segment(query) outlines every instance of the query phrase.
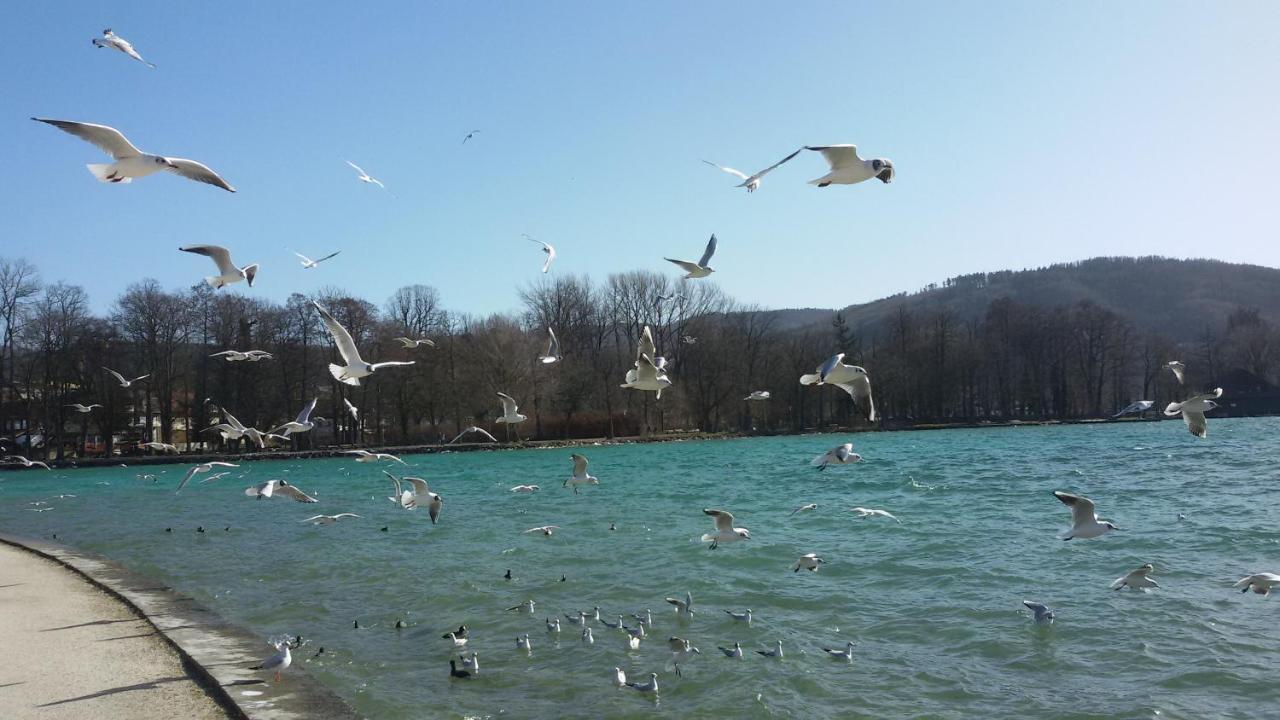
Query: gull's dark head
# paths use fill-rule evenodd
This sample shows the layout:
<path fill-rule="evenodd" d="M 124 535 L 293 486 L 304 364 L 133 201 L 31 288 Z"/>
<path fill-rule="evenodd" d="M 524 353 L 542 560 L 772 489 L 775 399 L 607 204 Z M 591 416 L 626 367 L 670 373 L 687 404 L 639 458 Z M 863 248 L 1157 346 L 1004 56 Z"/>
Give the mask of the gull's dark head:
<path fill-rule="evenodd" d="M 887 184 L 893 181 L 895 173 L 893 163 L 887 159 L 874 159 L 872 162 L 872 168 L 875 173 L 876 178 Z"/>

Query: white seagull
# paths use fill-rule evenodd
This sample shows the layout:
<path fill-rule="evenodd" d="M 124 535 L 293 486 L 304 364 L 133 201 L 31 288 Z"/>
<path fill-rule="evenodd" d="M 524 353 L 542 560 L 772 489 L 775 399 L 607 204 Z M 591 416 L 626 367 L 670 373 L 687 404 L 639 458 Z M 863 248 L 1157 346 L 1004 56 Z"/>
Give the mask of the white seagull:
<path fill-rule="evenodd" d="M 1043 604 L 1030 601 L 1023 601 L 1023 605 L 1034 613 L 1034 621 L 1038 624 L 1052 624 L 1054 620 L 1054 612 L 1050 608 Z"/>
<path fill-rule="evenodd" d="M 744 181 L 735 187 L 745 187 L 748 193 L 754 192 L 759 186 L 762 178 L 767 174 L 776 168 L 792 159 L 799 154 L 800 148 L 776 163 L 754 174 L 749 176 L 742 172 L 733 168 L 718 165 L 704 159 L 702 162 L 717 168 Z"/>
<path fill-rule="evenodd" d="M 131 379 L 127 379 L 120 373 L 104 366 L 103 369 L 115 377 L 121 388 L 128 388 L 133 384 L 146 378 L 150 377 L 150 374 L 136 377 Z"/>
<path fill-rule="evenodd" d="M 536 604 L 531 598 L 518 605 L 507 608 L 507 611 L 512 612 L 526 612 L 531 614 L 534 613 Z"/>
<path fill-rule="evenodd" d="M 45 462 L 39 461 L 32 461 L 23 456 L 13 455 L 4 457 L 5 462 L 20 464 L 25 468 L 40 467 L 46 470 L 52 470 Z"/>
<path fill-rule="evenodd" d="M 317 404 L 319 398 L 314 398 L 299 414 L 294 421 L 285 423 L 269 431 L 271 433 L 281 433 L 286 437 L 293 433 L 303 433 L 308 432 L 314 428 L 314 423 L 309 419 Z"/>
<path fill-rule="evenodd" d="M 167 443 L 153 441 L 153 442 L 140 443 L 140 447 L 154 450 L 158 452 L 165 452 L 176 453 L 178 450 L 175 445 Z"/>
<path fill-rule="evenodd" d="M 274 356 L 268 352 L 260 350 L 251 350 L 242 352 L 234 350 L 225 350 L 209 355 L 209 357 L 221 357 L 230 362 L 246 361 L 251 362 L 257 362 L 262 360 L 273 359 Z"/>
<path fill-rule="evenodd" d="M 800 557 L 792 566 L 793 572 L 799 572 L 800 569 L 805 569 L 816 573 L 825 561 L 815 553 L 809 553 Z"/>
<path fill-rule="evenodd" d="M 781 640 L 777 640 L 772 650 L 756 650 L 755 652 L 765 657 L 780 659 L 784 658 Z"/>
<path fill-rule="evenodd" d="M 245 495 L 259 499 L 270 498 L 279 495 L 303 503 L 317 503 L 317 500 L 284 480 L 270 480 L 245 489 Z"/>
<path fill-rule="evenodd" d="M 736 621 L 744 622 L 749 626 L 752 624 L 753 612 L 749 607 L 744 613 L 736 613 L 730 610 L 724 610 L 724 612 Z"/>
<path fill-rule="evenodd" d="M 856 184 L 874 177 L 887 184 L 893 181 L 895 174 L 894 166 L 889 159 L 862 160 L 858 155 L 856 145 L 844 144 L 828 146 L 805 146 L 804 149 L 820 152 L 831 168 L 827 174 L 808 183 L 822 188 L 832 184 Z"/>
<path fill-rule="evenodd" d="M 853 451 L 853 443 L 845 443 L 829 450 L 813 459 L 810 464 L 814 466 L 818 467 L 819 471 L 825 470 L 826 466 L 830 464 L 835 464 L 839 465 L 856 463 L 862 461 L 862 456 Z"/>
<path fill-rule="evenodd" d="M 758 390 L 757 391 L 753 391 L 747 396 L 742 399 L 745 401 L 768 401 L 771 397 L 770 391 Z"/>
<path fill-rule="evenodd" d="M 510 488 L 510 492 L 517 493 L 532 493 L 540 489 L 538 485 L 522 484 Z"/>
<path fill-rule="evenodd" d="M 299 522 L 310 523 L 317 525 L 330 525 L 336 523 L 344 518 L 360 518 L 364 517 L 357 514 L 347 512 L 333 515 L 317 515 Z"/>
<path fill-rule="evenodd" d="M 1280 574 L 1270 573 L 1259 573 L 1247 576 L 1236 582 L 1233 586 L 1235 588 L 1242 588 L 1241 593 L 1246 593 L 1251 590 L 1257 594 L 1265 596 L 1269 594 L 1272 588 L 1280 585 Z"/>
<path fill-rule="evenodd" d="M 734 517 L 731 512 L 715 509 L 704 509 L 703 513 L 714 518 L 716 532 L 702 535 L 700 540 L 711 543 L 709 549 L 717 549 L 720 543 L 730 543 L 750 539 L 749 531 L 745 528 L 733 527 Z"/>
<path fill-rule="evenodd" d="M 881 517 L 892 519 L 900 523 L 901 521 L 893 515 L 885 510 L 860 507 L 856 507 L 849 510 L 858 514 L 858 519 Z"/>
<path fill-rule="evenodd" d="M 570 456 L 573 463 L 573 473 L 571 477 L 565 481 L 563 487 L 572 487 L 575 494 L 579 494 L 579 487 L 583 485 L 599 485 L 598 479 L 588 473 L 588 459 L 582 455 L 575 453 Z"/>
<path fill-rule="evenodd" d="M 546 352 L 537 359 L 543 364 L 552 364 L 562 359 L 559 342 L 552 328 L 548 327 L 549 338 Z"/>
<path fill-rule="evenodd" d="M 442 510 L 443 502 L 442 497 L 438 494 L 430 491 L 426 481 L 416 477 L 407 477 L 399 478 L 389 472 L 383 471 L 393 481 L 395 488 L 395 496 L 387 498 L 406 509 L 412 510 L 416 508 L 419 502 L 418 498 L 422 496 L 427 498 L 428 513 L 432 524 L 437 524 L 438 518 Z M 411 485 L 413 489 L 403 488 L 402 483 Z"/>
<path fill-rule="evenodd" d="M 552 536 L 554 530 L 559 528 L 561 526 L 551 525 L 545 525 L 532 528 L 522 531 L 523 534 L 534 533 L 540 533 L 546 536 Z"/>
<path fill-rule="evenodd" d="M 582 641 L 587 644 L 594 644 L 593 630 L 589 627 L 584 627 L 582 631 Z"/>
<path fill-rule="evenodd" d="M 820 506 L 815 503 L 808 503 L 797 507 L 788 515 L 794 515 L 804 511 L 815 510 Z"/>
<path fill-rule="evenodd" d="M 346 454 L 355 456 L 355 461 L 362 463 L 374 463 L 382 461 L 390 461 L 397 462 L 407 466 L 408 464 L 398 457 L 388 453 L 376 453 L 361 449 L 343 451 L 342 454 Z"/>
<path fill-rule="evenodd" d="M 234 193 L 234 188 L 207 166 L 193 160 L 146 154 L 135 147 L 120 131 L 105 125 L 34 117 L 30 119 L 51 125 L 91 143 L 113 157 L 116 162 L 107 164 L 88 164 L 88 169 L 100 182 L 117 183 L 129 183 L 135 178 L 141 178 L 160 171 L 169 171 L 187 178 L 215 186 Z"/>
<path fill-rule="evenodd" d="M 643 683 L 626 682 L 626 686 L 640 692 L 658 694 L 658 677 L 656 673 L 649 673 L 649 682 Z"/>
<path fill-rule="evenodd" d="M 1205 438 L 1207 434 L 1207 421 L 1204 414 L 1216 408 L 1218 404 L 1212 401 L 1221 397 L 1223 393 L 1222 388 L 1217 388 L 1210 393 L 1196 395 L 1180 403 L 1176 402 L 1169 404 L 1164 411 L 1165 416 L 1175 416 L 1181 413 L 1190 433 L 1199 438 Z"/>
<path fill-rule="evenodd" d="M 708 264 L 716 250 L 717 244 L 717 237 L 713 233 L 707 244 L 701 259 L 696 263 L 668 258 L 663 258 L 687 271 L 683 279 L 694 279 L 707 277 L 715 271 Z"/>
<path fill-rule="evenodd" d="M 869 422 L 875 422 L 877 418 L 872 397 L 871 388 L 868 374 L 862 367 L 843 364 L 844 353 L 840 353 L 830 358 L 812 374 L 802 375 L 799 382 L 803 385 L 819 385 L 828 384 L 837 386 L 846 391 Z"/>
<path fill-rule="evenodd" d="M 1114 590 L 1119 590 L 1125 587 L 1144 591 L 1149 588 L 1159 587 L 1157 583 L 1148 576 L 1154 569 L 1153 564 L 1147 563 L 1140 567 L 1113 581 L 1110 586 Z"/>
<path fill-rule="evenodd" d="M 1175 360 L 1165 363 L 1162 367 L 1171 371 L 1174 375 L 1180 385 L 1184 384 L 1185 380 L 1185 363 Z"/>
<path fill-rule="evenodd" d="M 542 246 L 542 250 L 547 256 L 540 272 L 547 273 L 552 263 L 556 257 L 556 251 L 554 247 L 548 243 L 538 240 L 527 235 L 524 235 L 525 238 Z"/>
<path fill-rule="evenodd" d="M 726 648 L 720 645 L 719 649 L 727 658 L 743 658 L 743 652 L 739 643 L 735 642 L 732 648 Z"/>
<path fill-rule="evenodd" d="M 492 435 L 483 429 L 476 426 L 471 426 L 461 431 L 449 444 L 454 444 L 463 437 L 469 434 L 475 433 L 480 435 L 492 442 L 499 442 Z"/>
<path fill-rule="evenodd" d="M 212 259 L 220 274 L 215 276 L 206 276 L 204 281 L 216 290 L 242 280 L 247 281 L 248 286 L 252 287 L 259 267 L 256 263 L 241 267 L 237 266 L 232 260 L 229 250 L 223 247 L 214 245 L 194 245 L 196 246 L 179 247 L 180 251 L 203 255 Z"/>
<path fill-rule="evenodd" d="M 670 597 L 665 598 L 666 602 L 673 605 L 677 613 L 681 616 L 687 618 L 691 617 L 694 613 L 693 608 L 693 600 L 691 592 L 687 591 L 684 600 Z"/>
<path fill-rule="evenodd" d="M 1088 498 L 1060 491 L 1054 491 L 1054 496 L 1062 502 L 1070 507 L 1072 512 L 1072 527 L 1061 535 L 1061 539 L 1067 541 L 1078 538 L 1083 539 L 1096 538 L 1110 531 L 1119 529 L 1109 521 L 1098 519 L 1094 502 Z"/>
<path fill-rule="evenodd" d="M 235 464 L 218 461 L 212 461 L 205 463 L 196 465 L 191 468 L 184 477 L 175 491 L 180 491 L 196 474 L 205 473 L 212 471 L 214 467 L 224 467 L 235 468 L 240 466 Z"/>
<path fill-rule="evenodd" d="M 1150 400 L 1139 400 L 1128 405 L 1113 415 L 1112 418 L 1117 418 L 1131 414 L 1139 414 L 1148 410 L 1154 405 L 1154 401 Z"/>
<path fill-rule="evenodd" d="M 348 398 L 343 398 L 343 401 L 348 413 L 354 421 L 359 422 L 359 409 L 351 403 Z"/>
<path fill-rule="evenodd" d="M 359 173 L 358 178 L 359 181 L 364 183 L 376 185 L 386 191 L 385 185 L 379 180 L 369 175 L 368 173 L 358 166 L 350 161 L 346 161 L 347 164 Z M 394 193 L 390 193 L 394 196 Z"/>
<path fill-rule="evenodd" d="M 672 382 L 664 371 L 667 362 L 664 356 L 656 356 L 656 347 L 650 326 L 646 325 L 643 329 L 637 348 L 637 358 L 633 368 L 626 373 L 625 382 L 621 387 L 631 389 L 656 392 L 656 399 L 660 399 L 663 390 L 671 386 Z"/>
<path fill-rule="evenodd" d="M 430 348 L 436 347 L 436 343 L 429 339 L 424 338 L 420 339 L 414 339 L 406 337 L 396 337 L 395 340 L 401 343 L 404 348 L 415 349 L 420 346 L 424 345 Z"/>
<path fill-rule="evenodd" d="M 72 408 L 75 412 L 85 414 L 92 412 L 92 409 L 104 407 L 100 404 L 84 405 L 80 403 L 73 403 L 66 406 Z"/>
<path fill-rule="evenodd" d="M 613 667 L 613 678 L 614 684 L 618 687 L 622 687 L 626 685 L 627 681 L 625 672 L 619 667 Z"/>
<path fill-rule="evenodd" d="M 134 48 L 129 42 L 116 34 L 109 28 L 103 31 L 101 38 L 93 38 L 90 43 L 99 48 L 106 48 L 115 49 L 144 64 L 151 68 L 155 68 L 156 65 L 145 60 Z"/>
<path fill-rule="evenodd" d="M 503 414 L 494 421 L 510 425 L 517 425 L 523 422 L 528 418 L 524 415 L 518 413 L 518 407 L 516 401 L 510 396 L 499 391 L 496 395 L 500 398 L 503 410 Z"/>
<path fill-rule="evenodd" d="M 823 647 L 822 650 L 831 658 L 837 660 L 852 661 L 853 657 L 854 642 L 848 641 L 843 649 L 835 649 Z"/>
<path fill-rule="evenodd" d="M 528 632 L 516 637 L 516 649 L 522 651 L 527 654 L 531 653 L 532 648 Z"/>
<path fill-rule="evenodd" d="M 316 267 L 319 263 L 332 258 L 339 254 L 342 251 L 339 250 L 314 260 L 302 254 L 295 251 L 293 254 L 300 258 L 303 269 L 311 269 Z"/>
<path fill-rule="evenodd" d="M 259 665 L 248 668 L 251 670 L 262 670 L 274 672 L 274 681 L 278 683 L 281 679 L 281 673 L 291 665 L 291 654 L 289 644 L 286 640 L 274 644 L 277 652 L 262 661 Z"/>
<path fill-rule="evenodd" d="M 320 314 L 337 347 L 345 365 L 329 364 L 329 370 L 334 379 L 345 384 L 355 386 L 360 385 L 359 379 L 371 375 L 382 367 L 413 365 L 414 361 L 387 361 L 371 364 L 362 359 L 351 335 L 330 313 L 317 302 L 313 300 L 313 304 Z"/>

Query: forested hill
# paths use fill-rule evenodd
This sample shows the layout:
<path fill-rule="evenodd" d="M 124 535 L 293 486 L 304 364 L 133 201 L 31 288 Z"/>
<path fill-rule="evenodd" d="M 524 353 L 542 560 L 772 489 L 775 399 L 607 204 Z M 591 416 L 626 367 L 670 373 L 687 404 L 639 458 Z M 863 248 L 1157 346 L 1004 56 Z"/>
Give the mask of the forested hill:
<path fill-rule="evenodd" d="M 875 301 L 843 308 L 843 316 L 850 327 L 872 330 L 903 308 L 917 315 L 946 306 L 961 322 L 982 317 L 993 300 L 1006 297 L 1018 303 L 1048 308 L 1074 305 L 1086 300 L 1118 314 L 1143 331 L 1162 335 L 1182 344 L 1198 340 L 1207 327 L 1221 327 L 1233 310 L 1241 308 L 1256 309 L 1262 319 L 1276 325 L 1280 319 L 1280 270 L 1260 266 L 1199 259 L 1183 260 L 1158 257 L 1104 257 L 1034 269 L 961 275 L 914 293 L 901 293 Z M 830 323 L 832 311 L 804 309 L 779 311 L 778 324 L 791 327 Z"/>

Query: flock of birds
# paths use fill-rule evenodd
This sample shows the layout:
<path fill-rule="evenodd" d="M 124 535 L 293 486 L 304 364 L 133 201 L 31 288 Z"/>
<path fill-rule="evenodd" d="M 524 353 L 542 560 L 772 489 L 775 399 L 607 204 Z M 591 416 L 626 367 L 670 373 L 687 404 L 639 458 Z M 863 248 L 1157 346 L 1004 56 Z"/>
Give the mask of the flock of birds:
<path fill-rule="evenodd" d="M 193 160 L 142 152 L 114 127 L 59 119 L 33 118 L 89 142 L 111 156 L 113 163 L 88 164 L 89 171 L 101 182 L 125 184 L 163 170 L 235 193 L 235 188 L 208 166 Z M 807 150 L 822 154 L 830 172 L 809 182 L 819 187 L 860 183 L 873 178 L 889 184 L 896 177 L 893 163 L 885 158 L 862 160 L 855 145 L 803 146 L 754 174 L 702 161 L 739 179 L 749 194 L 759 190 L 763 177 Z M 382 369 L 415 364 L 413 360 L 388 360 L 372 363 L 364 359 L 350 334 L 324 306 L 312 301 L 343 361 L 328 366 L 335 381 L 354 386 Z M 866 369 L 845 363 L 841 352 L 798 379 L 802 385 L 832 385 L 846 392 L 867 422 L 878 419 Z M 227 440 L 246 438 L 260 447 L 310 431 L 323 419 L 311 416 L 317 405 L 314 399 L 293 419 L 265 431 L 243 425 L 225 408 L 213 407 L 220 416 L 209 429 Z M 620 387 L 660 395 L 673 384 L 667 359 L 659 354 L 650 328 L 643 327 L 633 364 Z M 598 608 L 564 615 L 567 624 L 580 628 L 583 643 L 595 643 L 595 630 L 608 629 L 622 633 L 625 647 L 635 651 L 653 630 L 653 616 L 648 610 L 632 614 L 633 623 L 604 618 Z M 432 524 L 440 522 L 445 501 L 423 478 L 398 476 L 384 471 L 394 487 L 388 499 L 404 511 L 425 506 Z M 226 247 L 196 244 L 178 249 L 210 258 L 218 271 L 204 280 L 216 290 L 242 281 L 253 287 L 259 264 L 238 265 Z M 1112 522 L 1098 519 L 1092 499 L 1057 490 L 1053 495 L 1072 510 L 1072 524 L 1061 539 L 1092 539 L 1118 529 Z M 1222 395 L 1221 388 L 1167 405 L 1165 415 L 1181 415 L 1191 433 L 1202 438 L 1208 434 L 1205 415 Z M 711 549 L 751 539 L 749 529 L 736 526 L 732 511 L 706 508 L 714 529 L 700 537 Z M 272 479 L 245 489 L 245 495 L 261 500 L 280 497 L 311 505 L 318 500 L 285 480 Z M 683 281 L 709 277 L 718 239 L 712 234 L 698 262 L 664 258 L 684 271 Z M 277 682 L 292 662 L 291 650 L 301 643 L 276 642 L 276 653 L 250 669 L 273 673 Z M 811 462 L 820 470 L 861 461 L 850 442 L 824 451 Z M 1158 587 L 1149 562 L 1113 582 L 1112 588 L 1146 591 Z M 571 474 L 562 485 L 576 493 L 601 481 L 589 473 L 587 457 L 573 453 Z M 237 464 L 212 460 L 191 467 L 176 489 L 180 492 L 197 475 L 208 475 L 204 483 L 223 476 Z M 666 641 L 677 676 L 683 663 L 701 652 L 690 640 L 671 634 Z M 495 420 L 510 433 L 526 420 L 513 396 L 499 392 L 502 414 Z M 96 47 L 113 49 L 153 68 L 129 43 L 109 29 L 92 41 Z M 1241 578 L 1234 587 L 1264 595 L 1280 584 L 1280 574 L 1260 573 Z M 612 683 L 648 694 L 658 694 L 658 674 L 652 671 L 643 682 L 629 681 L 622 669 L 614 667 Z M 467 680 L 480 671 L 478 655 L 463 653 L 450 663 L 450 677 Z M 257 362 L 273 359 L 268 351 L 227 349 L 212 355 L 230 362 Z M 563 359 L 562 347 L 553 329 L 548 327 L 548 345 L 538 362 L 549 366 Z M 405 462 L 392 454 L 348 449 L 358 463 Z M 790 568 L 817 573 L 825 561 L 819 553 L 802 554 Z M 665 598 L 682 621 L 694 615 L 693 596 Z M 315 515 L 300 522 L 327 525 L 363 516 L 348 512 Z M 1037 623 L 1053 623 L 1054 610 L 1038 602 L 1024 601 Z M 854 642 L 822 649 L 830 658 L 848 662 L 854 658 Z M 859 518 L 901 521 L 887 510 L 861 507 L 851 509 Z M 465 625 L 443 637 L 460 652 L 466 648 L 470 633 Z M 525 235 L 540 246 L 546 257 L 540 272 L 547 273 L 558 255 L 553 245 Z M 130 378 L 115 370 L 104 368 L 123 389 L 147 379 L 149 374 Z M 348 160 L 359 181 L 387 190 L 383 182 Z M 404 350 L 435 346 L 429 338 L 397 338 Z M 49 469 L 46 463 L 16 455 L 4 457 L 5 463 Z M 295 252 L 305 270 L 337 257 L 338 251 L 314 259 Z M 531 655 L 534 646 L 527 632 L 515 637 L 515 651 Z M 755 653 L 767 658 L 784 658 L 781 640 Z M 152 440 L 141 445 L 156 452 L 177 453 L 177 446 Z M 752 609 L 723 611 L 749 627 L 753 619 Z M 745 657 L 740 643 L 718 648 L 728 659 Z M 496 441 L 485 429 L 470 426 L 451 442 L 472 434 Z M 1174 360 L 1165 365 L 1183 385 L 1185 365 Z M 563 631 L 560 618 L 546 618 L 546 631 L 556 636 Z M 509 610 L 533 615 L 536 604 L 531 598 Z M 551 536 L 559 525 L 542 525 L 523 532 Z M 539 485 L 521 484 L 509 488 L 511 493 L 538 493 Z M 769 401 L 770 392 L 756 389 L 744 401 Z M 76 413 L 91 413 L 102 405 L 69 404 Z M 1146 411 L 1151 401 L 1139 401 L 1121 413 Z M 798 506 L 790 514 L 817 510 L 815 503 Z M 346 400 L 347 411 L 358 419 L 358 409 Z M 462 140 L 464 145 L 481 131 L 472 129 Z"/>

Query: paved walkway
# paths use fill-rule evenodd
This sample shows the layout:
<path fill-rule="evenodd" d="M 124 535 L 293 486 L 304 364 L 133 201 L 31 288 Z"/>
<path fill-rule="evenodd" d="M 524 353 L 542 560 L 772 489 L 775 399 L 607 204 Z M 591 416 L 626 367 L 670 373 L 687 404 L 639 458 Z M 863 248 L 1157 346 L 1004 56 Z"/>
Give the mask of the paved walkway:
<path fill-rule="evenodd" d="M 137 617 L 129 608 L 61 565 L 8 545 L 0 544 L 0 717 L 9 720 L 81 720 L 85 718 L 108 720 L 170 720 L 174 719 L 223 720 L 229 716 L 190 678 L 179 658 L 148 622 Z"/>

